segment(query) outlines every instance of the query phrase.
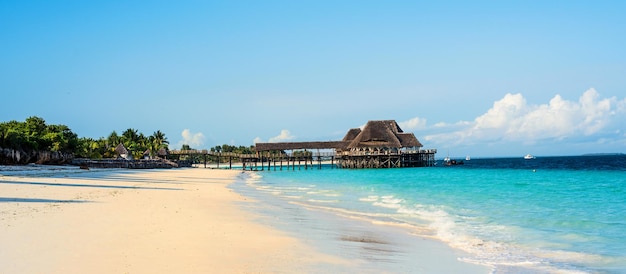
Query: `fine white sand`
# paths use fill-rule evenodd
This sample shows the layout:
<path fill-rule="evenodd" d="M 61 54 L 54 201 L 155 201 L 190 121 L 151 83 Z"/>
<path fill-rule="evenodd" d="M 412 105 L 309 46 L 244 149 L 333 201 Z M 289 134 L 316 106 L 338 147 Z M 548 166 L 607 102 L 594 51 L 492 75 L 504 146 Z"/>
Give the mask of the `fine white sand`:
<path fill-rule="evenodd" d="M 347 239 L 344 232 L 386 235 L 386 231 L 371 225 L 345 221 L 313 212 L 301 216 L 310 218 L 310 225 L 326 224 L 326 228 L 309 230 L 300 227 L 306 235 L 284 232 L 267 222 L 268 218 L 249 208 L 262 207 L 261 201 L 253 201 L 234 192 L 227 186 L 242 176 L 242 171 L 195 168 L 163 170 L 135 170 L 113 169 L 80 170 L 76 167 L 54 167 L 38 166 L 16 167 L 0 166 L 0 273 L 320 273 L 381 272 L 454 273 L 489 273 L 488 268 L 459 262 L 454 253 L 440 243 L 417 238 L 397 245 L 411 252 L 377 252 L 376 248 L 369 250 L 367 244 Z M 384 264 L 378 265 L 376 259 L 394 254 L 399 257 L 391 260 L 401 264 L 388 270 Z M 333 245 L 330 250 L 340 248 L 334 252 L 319 248 L 318 242 Z M 301 218 L 299 226 L 308 225 Z"/>
<path fill-rule="evenodd" d="M 93 170 L 82 172 L 71 170 L 43 171 L 46 177 L 0 176 L 0 273 L 243 273 L 310 272 L 321 265 L 343 269 L 350 268 L 350 261 L 322 254 L 285 233 L 254 221 L 256 217 L 242 209 L 237 203 L 252 202 L 226 188 L 242 171 L 198 169 L 175 169 L 140 171 L 118 170 Z"/>

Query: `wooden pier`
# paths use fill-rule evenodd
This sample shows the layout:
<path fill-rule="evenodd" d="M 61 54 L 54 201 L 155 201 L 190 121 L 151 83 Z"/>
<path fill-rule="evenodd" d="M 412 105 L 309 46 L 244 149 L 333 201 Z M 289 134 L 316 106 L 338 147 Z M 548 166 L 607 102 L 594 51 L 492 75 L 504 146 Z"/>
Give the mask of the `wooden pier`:
<path fill-rule="evenodd" d="M 207 161 L 213 159 L 217 167 L 227 159 L 228 168 L 233 168 L 233 161 L 239 162 L 244 170 L 287 170 L 318 168 L 328 164 L 331 168 L 385 168 L 422 167 L 435 166 L 436 149 L 421 149 L 422 145 L 412 133 L 404 133 L 394 120 L 381 120 L 379 121 L 369 121 L 363 129 L 357 128 L 349 130 L 342 141 L 302 142 L 255 143 L 256 154 L 241 154 L 214 152 L 205 150 L 199 151 L 173 151 L 169 154 L 180 157 L 184 155 L 203 163 L 207 168 Z"/>
<path fill-rule="evenodd" d="M 436 149 L 421 149 L 422 145 L 417 139 L 413 133 L 405 133 L 394 120 L 379 120 L 368 122 L 363 129 L 355 128 L 349 130 L 342 141 L 314 142 L 256 143 L 257 154 L 271 151 L 300 150 L 315 150 L 326 149 L 334 150 L 332 157 L 334 163 L 335 159 L 340 168 L 390 168 L 435 166 Z"/>
<path fill-rule="evenodd" d="M 436 150 L 405 151 L 398 153 L 343 153 L 339 154 L 335 152 L 320 152 L 304 150 L 305 154 L 297 153 L 303 151 L 295 150 L 290 152 L 280 153 L 273 151 L 261 151 L 254 154 L 244 154 L 215 152 L 206 150 L 173 150 L 169 154 L 178 158 L 183 155 L 183 159 L 195 159 L 194 163 L 202 165 L 205 168 L 223 168 L 227 169 L 240 168 L 244 170 L 262 171 L 266 170 L 270 171 L 295 170 L 303 170 L 329 168 L 346 168 L 350 169 L 369 168 L 389 168 L 412 167 L 421 167 L 434 166 Z"/>
<path fill-rule="evenodd" d="M 339 158 L 339 165 L 343 168 L 389 168 L 412 167 L 427 167 L 435 165 L 435 156 L 436 150 L 432 149 L 428 150 L 408 151 L 395 153 L 393 152 L 386 152 L 382 153 L 378 152 L 366 153 L 346 153 Z"/>
<path fill-rule="evenodd" d="M 295 153 L 258 152 L 254 154 L 242 154 L 226 152 L 219 152 L 204 150 L 175 150 L 169 152 L 170 157 L 181 159 L 193 159 L 194 163 L 202 165 L 205 168 L 222 168 L 229 169 L 238 168 L 257 171 L 266 170 L 284 170 L 321 169 L 322 166 L 329 165 L 333 168 L 336 168 L 335 153 L 315 153 L 303 155 Z"/>

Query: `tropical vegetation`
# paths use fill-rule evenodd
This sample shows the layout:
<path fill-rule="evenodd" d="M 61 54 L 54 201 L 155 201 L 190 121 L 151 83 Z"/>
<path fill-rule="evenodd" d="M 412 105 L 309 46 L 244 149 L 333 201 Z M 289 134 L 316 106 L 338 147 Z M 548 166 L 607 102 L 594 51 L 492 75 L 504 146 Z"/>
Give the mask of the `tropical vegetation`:
<path fill-rule="evenodd" d="M 4 148 L 27 151 L 40 150 L 66 152 L 73 152 L 79 145 L 80 141 L 76 134 L 71 131 L 66 125 L 47 125 L 43 119 L 39 117 L 34 116 L 26 119 L 25 122 L 12 121 L 0 123 L 0 147 Z"/>
<path fill-rule="evenodd" d="M 220 147 L 220 145 L 210 148 L 210 151 L 215 152 L 224 152 L 224 153 L 228 152 L 240 154 L 251 154 L 255 153 L 254 146 L 248 146 L 250 147 L 242 146 L 235 146 L 224 144 L 222 145 Z"/>
<path fill-rule="evenodd" d="M 112 131 L 107 138 L 102 137 L 98 139 L 86 138 L 81 138 L 79 147 L 75 153 L 76 157 L 97 159 L 102 158 L 112 158 L 116 156 L 115 148 L 120 144 L 124 145 L 128 151 L 132 152 L 134 158 L 138 159 L 142 157 L 146 151 L 153 157 L 157 155 L 155 154 L 162 148 L 168 149 L 169 143 L 164 133 L 158 130 L 148 137 L 136 129 L 131 128 L 126 129 L 120 136 L 116 131 Z"/>
<path fill-rule="evenodd" d="M 0 148 L 4 148 L 25 151 L 57 151 L 67 153 L 73 153 L 76 158 L 112 158 L 116 156 L 115 149 L 121 142 L 128 150 L 132 152 L 135 158 L 141 158 L 145 151 L 149 151 L 151 156 L 155 156 L 159 149 L 163 148 L 168 149 L 169 143 L 164 133 L 158 130 L 148 137 L 136 129 L 130 128 L 126 130 L 120 135 L 115 131 L 111 132 L 107 138 L 102 137 L 97 139 L 85 137 L 78 137 L 70 128 L 65 125 L 49 125 L 40 117 L 33 116 L 28 118 L 23 122 L 16 121 L 0 122 Z"/>

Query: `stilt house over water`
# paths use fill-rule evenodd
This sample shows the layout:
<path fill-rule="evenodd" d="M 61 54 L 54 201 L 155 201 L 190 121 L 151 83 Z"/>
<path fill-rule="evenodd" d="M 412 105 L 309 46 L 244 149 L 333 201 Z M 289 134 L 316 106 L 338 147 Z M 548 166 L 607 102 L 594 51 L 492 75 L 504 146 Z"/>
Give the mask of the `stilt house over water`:
<path fill-rule="evenodd" d="M 342 141 L 314 142 L 263 143 L 256 143 L 257 154 L 261 155 L 265 152 L 280 150 L 309 149 L 334 149 L 335 153 L 330 157 L 331 163 L 336 162 L 339 167 L 348 168 L 381 168 L 433 166 L 435 163 L 434 156 L 437 150 L 433 149 L 423 150 L 423 146 L 418 140 L 413 133 L 404 133 L 395 120 L 377 120 L 368 122 L 362 130 L 358 128 L 350 129 L 345 136 Z M 322 159 L 320 154 L 317 159 Z"/>
<path fill-rule="evenodd" d="M 402 149 L 410 149 L 415 150 L 424 147 L 417 139 L 413 133 L 404 133 L 397 123 L 393 120 L 381 120 L 377 121 L 369 121 L 362 130 L 359 128 L 350 129 L 342 141 L 349 142 L 346 148 L 349 152 L 356 153 L 362 152 L 369 153 L 379 153 L 398 152 Z"/>
<path fill-rule="evenodd" d="M 405 167 L 430 166 L 434 165 L 434 155 L 437 150 L 420 150 L 423 146 L 413 133 L 404 133 L 395 120 L 377 120 L 368 122 L 363 129 L 355 128 L 348 131 L 343 140 L 345 147 L 336 149 L 340 165 L 345 168 L 362 168 Z"/>

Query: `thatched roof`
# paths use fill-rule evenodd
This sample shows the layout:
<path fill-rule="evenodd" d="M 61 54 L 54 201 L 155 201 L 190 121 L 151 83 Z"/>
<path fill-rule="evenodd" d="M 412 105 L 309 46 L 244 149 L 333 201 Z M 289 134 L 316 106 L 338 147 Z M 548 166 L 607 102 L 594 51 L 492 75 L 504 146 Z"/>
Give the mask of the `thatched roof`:
<path fill-rule="evenodd" d="M 344 136 L 343 141 L 352 141 L 361 133 L 361 129 L 359 128 L 352 128 L 354 129 L 350 129 L 346 135 Z"/>
<path fill-rule="evenodd" d="M 396 135 L 399 139 L 402 145 L 402 147 L 423 147 L 423 146 L 415 136 L 413 133 L 400 133 Z"/>
<path fill-rule="evenodd" d="M 115 149 L 115 151 L 118 155 L 129 154 L 129 152 L 121 142 Z"/>
<path fill-rule="evenodd" d="M 368 122 L 360 133 L 352 140 L 347 148 L 373 147 L 387 147 L 391 148 L 414 147 L 421 147 L 422 145 L 412 133 L 404 133 L 395 120 L 378 120 L 376 121 L 368 121 Z"/>
<path fill-rule="evenodd" d="M 158 156 L 167 156 L 169 153 L 167 149 L 163 147 L 159 149 L 157 153 Z"/>
<path fill-rule="evenodd" d="M 143 154 L 145 156 L 146 155 L 150 155 L 151 153 L 150 149 L 146 149 Z"/>
<path fill-rule="evenodd" d="M 351 148 L 372 147 L 402 148 L 405 147 L 422 147 L 422 145 L 417 139 L 413 133 L 404 133 L 395 120 L 379 120 L 377 121 L 369 121 L 363 129 L 357 128 L 350 129 L 341 141 L 311 142 L 292 142 L 270 143 L 256 143 L 255 146 L 256 151 L 286 150 L 303 149 L 332 149 L 343 150 Z"/>

